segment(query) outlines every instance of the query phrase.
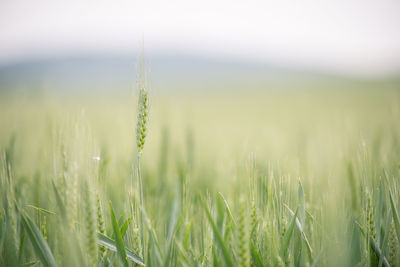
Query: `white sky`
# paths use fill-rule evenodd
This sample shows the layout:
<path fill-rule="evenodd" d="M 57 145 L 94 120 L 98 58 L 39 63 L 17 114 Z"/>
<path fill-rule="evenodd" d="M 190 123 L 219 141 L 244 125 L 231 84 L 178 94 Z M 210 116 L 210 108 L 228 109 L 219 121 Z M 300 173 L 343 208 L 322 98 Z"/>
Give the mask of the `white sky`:
<path fill-rule="evenodd" d="M 291 1 L 279 0 L 273 1 L 249 0 L 245 1 L 219 0 L 110 1 L 56 0 L 0 0 L 0 65 L 29 57 L 45 56 L 83 51 L 106 52 L 136 52 L 139 41 L 144 34 L 146 51 L 182 51 L 186 53 L 197 53 L 201 55 L 238 58 L 320 69 L 342 73 L 362 75 L 384 75 L 400 72 L 400 0 L 297 0 Z"/>

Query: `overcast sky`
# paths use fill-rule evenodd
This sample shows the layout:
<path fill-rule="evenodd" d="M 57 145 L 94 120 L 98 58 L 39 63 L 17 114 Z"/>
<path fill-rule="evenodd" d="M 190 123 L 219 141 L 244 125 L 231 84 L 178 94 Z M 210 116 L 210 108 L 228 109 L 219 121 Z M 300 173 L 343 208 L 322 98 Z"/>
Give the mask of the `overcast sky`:
<path fill-rule="evenodd" d="M 0 65 L 33 57 L 49 56 L 79 52 L 109 52 L 113 53 L 126 52 L 135 53 L 138 49 L 139 40 L 144 36 L 146 51 L 167 51 L 268 62 L 299 67 L 313 68 L 336 72 L 363 75 L 386 75 L 400 72 L 400 0 L 331 0 L 259 1 L 209 0 L 123 1 L 43 0 L 0 0 Z"/>

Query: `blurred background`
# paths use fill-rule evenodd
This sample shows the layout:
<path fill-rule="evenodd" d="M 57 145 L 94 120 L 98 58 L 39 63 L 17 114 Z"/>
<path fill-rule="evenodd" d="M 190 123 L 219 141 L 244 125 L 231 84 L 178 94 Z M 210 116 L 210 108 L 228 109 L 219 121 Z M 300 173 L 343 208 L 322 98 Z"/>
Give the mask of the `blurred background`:
<path fill-rule="evenodd" d="M 387 80 L 398 80 L 400 69 L 400 2 L 395 0 L 337 1 L 320 1 L 316 0 L 298 1 L 211 1 L 49 1 L 1 0 L 0 5 L 0 92 L 53 93 L 98 93 L 125 94 L 134 90 L 137 57 L 143 40 L 152 90 L 158 92 L 205 90 L 246 90 L 253 89 L 272 90 L 284 83 L 302 84 L 306 81 L 327 79 L 328 83 L 333 79 L 372 82 Z"/>
<path fill-rule="evenodd" d="M 350 132 L 355 139 L 380 131 L 381 126 L 390 128 L 399 115 L 400 63 L 400 2 L 392 0 L 339 1 L 211 1 L 99 1 L 1 0 L 0 5 L 0 123 L 2 130 L 0 143 L 6 144 L 13 132 L 18 132 L 34 142 L 29 136 L 47 136 L 47 128 L 60 127 L 68 120 L 82 121 L 81 112 L 86 111 L 86 123 L 93 127 L 94 137 L 100 145 L 106 144 L 121 158 L 130 158 L 134 144 L 137 92 L 136 84 L 137 58 L 144 46 L 150 96 L 149 157 L 157 157 L 158 149 L 166 130 L 171 132 L 171 139 L 177 151 L 185 146 L 185 138 L 193 139 L 205 159 L 228 159 L 234 153 L 258 152 L 262 159 L 279 161 L 288 156 L 297 162 L 298 156 L 293 150 L 304 151 L 309 141 L 326 154 L 336 154 L 328 148 L 343 150 L 330 136 L 337 138 Z M 312 155 L 321 160 L 321 155 Z"/>

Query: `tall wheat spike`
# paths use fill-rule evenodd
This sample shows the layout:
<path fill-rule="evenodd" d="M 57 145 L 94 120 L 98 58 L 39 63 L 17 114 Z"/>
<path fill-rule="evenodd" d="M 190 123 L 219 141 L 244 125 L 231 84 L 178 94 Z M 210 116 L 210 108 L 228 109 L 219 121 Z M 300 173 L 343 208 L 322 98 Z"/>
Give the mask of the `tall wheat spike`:
<path fill-rule="evenodd" d="M 142 51 L 139 58 L 138 66 L 137 83 L 137 87 L 139 91 L 138 104 L 137 131 L 136 133 L 137 145 L 137 162 L 138 178 L 139 186 L 140 208 L 142 210 L 144 210 L 143 195 L 143 190 L 141 173 L 140 168 L 140 161 L 141 155 L 145 141 L 147 129 L 148 113 L 148 99 L 147 82 L 145 72 L 144 52 L 142 47 Z M 141 231 L 141 247 L 144 248 L 146 247 L 144 243 L 144 228 L 143 217 L 141 213 L 140 217 Z"/>

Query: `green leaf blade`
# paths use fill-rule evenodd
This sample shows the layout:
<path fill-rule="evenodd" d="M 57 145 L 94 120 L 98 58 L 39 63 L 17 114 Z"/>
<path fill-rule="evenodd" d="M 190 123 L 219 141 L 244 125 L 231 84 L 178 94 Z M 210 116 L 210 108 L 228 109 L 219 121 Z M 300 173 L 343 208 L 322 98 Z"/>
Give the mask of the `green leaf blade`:
<path fill-rule="evenodd" d="M 105 234 L 98 233 L 98 244 L 112 251 L 117 252 L 117 249 L 116 242 L 110 238 L 104 235 Z M 143 261 L 138 255 L 131 251 L 127 249 L 125 249 L 126 253 L 128 259 L 140 265 L 143 265 L 144 267 L 144 263 Z"/>
<path fill-rule="evenodd" d="M 224 258 L 228 266 L 235 266 L 233 262 L 232 258 L 226 245 L 221 233 L 220 232 L 215 222 L 212 217 L 211 213 L 206 204 L 204 200 L 201 197 L 201 201 L 205 211 L 208 219 L 217 238 L 218 243 L 221 248 Z"/>
<path fill-rule="evenodd" d="M 399 242 L 400 244 L 400 221 L 399 214 L 398 214 L 396 206 L 391 189 L 389 187 L 389 193 L 391 205 L 393 216 L 394 224 L 397 236 Z"/>
<path fill-rule="evenodd" d="M 40 231 L 30 218 L 28 217 L 23 214 L 21 214 L 21 219 L 24 226 L 28 235 L 35 252 L 35 253 L 38 257 L 44 266 L 49 267 L 57 266 L 56 262 L 52 253 L 47 243 L 42 235 Z"/>
<path fill-rule="evenodd" d="M 280 253 L 283 258 L 286 259 L 287 255 L 287 252 L 289 245 L 290 240 L 293 233 L 294 228 L 297 216 L 299 209 L 299 205 L 296 209 L 296 210 L 290 221 L 289 226 L 283 238 L 281 245 Z"/>
<path fill-rule="evenodd" d="M 129 267 L 129 264 L 127 260 L 127 255 L 125 250 L 125 246 L 123 240 L 119 227 L 118 223 L 115 217 L 115 216 L 111 202 L 110 203 L 110 210 L 112 223 L 115 239 L 116 237 L 116 244 L 117 252 L 121 259 L 123 264 L 125 267 Z"/>

